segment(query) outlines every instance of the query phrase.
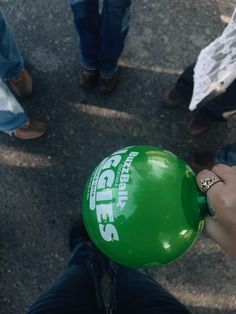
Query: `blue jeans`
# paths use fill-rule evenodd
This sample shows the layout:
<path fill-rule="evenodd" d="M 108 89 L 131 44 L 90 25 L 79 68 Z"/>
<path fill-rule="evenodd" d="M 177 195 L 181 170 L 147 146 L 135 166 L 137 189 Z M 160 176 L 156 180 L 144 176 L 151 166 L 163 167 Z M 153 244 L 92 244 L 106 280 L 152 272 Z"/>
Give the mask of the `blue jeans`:
<path fill-rule="evenodd" d="M 101 287 L 102 269 L 99 263 L 97 254 L 89 242 L 82 242 L 76 248 L 66 269 L 58 279 L 39 298 L 30 308 L 28 314 L 90 314 L 107 313 L 102 298 Z M 190 312 L 177 300 L 169 293 L 161 287 L 158 283 L 136 269 L 132 269 L 110 262 L 110 270 L 114 269 L 112 283 L 111 305 L 112 313 L 123 314 L 129 313 L 142 314 L 190 314 Z M 104 263 L 109 263 L 106 259 Z"/>
<path fill-rule="evenodd" d="M 215 153 L 214 158 L 214 163 L 217 164 L 225 164 L 229 166 L 235 166 L 236 164 L 236 143 L 232 143 L 234 144 L 229 144 L 225 145 L 219 150 Z"/>
<path fill-rule="evenodd" d="M 7 132 L 12 132 L 23 126 L 27 121 L 27 117 L 25 114 L 23 109 L 4 83 L 3 80 L 8 79 L 17 75 L 21 72 L 24 67 L 24 63 L 22 57 L 19 52 L 17 48 L 8 26 L 5 18 L 3 14 L 0 9 L 0 131 Z"/>
<path fill-rule="evenodd" d="M 17 47 L 13 37 L 8 26 L 5 18 L 1 10 L 0 11 L 0 77 L 3 81 L 4 80 L 11 78 L 18 75 L 23 69 L 24 68 L 24 64 L 23 59 Z"/>
<path fill-rule="evenodd" d="M 0 131 L 7 133 L 10 133 L 15 131 L 23 126 L 28 120 L 28 119 L 23 109 L 19 103 L 16 99 L 2 80 L 0 78 Z"/>
<path fill-rule="evenodd" d="M 80 63 L 86 68 L 92 70 L 98 69 L 102 77 L 111 74 L 117 70 L 118 60 L 122 52 L 129 27 L 131 3 L 131 0 L 103 0 L 103 7 L 101 12 L 99 12 L 99 0 L 70 0 L 71 5 L 74 16 L 74 20 L 80 39 Z"/>

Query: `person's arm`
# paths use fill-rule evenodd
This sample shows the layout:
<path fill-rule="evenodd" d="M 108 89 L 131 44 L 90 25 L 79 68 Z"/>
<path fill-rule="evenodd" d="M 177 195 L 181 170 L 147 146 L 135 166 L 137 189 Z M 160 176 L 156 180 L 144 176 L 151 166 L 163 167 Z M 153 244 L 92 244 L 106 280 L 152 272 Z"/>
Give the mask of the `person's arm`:
<path fill-rule="evenodd" d="M 211 171 L 207 170 L 203 170 L 198 174 L 197 179 L 198 186 L 200 187 L 200 182 L 202 179 L 209 178 L 215 176 L 223 181 L 215 183 L 207 192 L 207 197 L 210 204 L 215 213 L 214 217 L 207 217 L 205 220 L 206 231 L 213 240 L 222 247 L 224 251 L 236 259 L 236 167 L 231 167 L 224 165 L 215 165 Z"/>

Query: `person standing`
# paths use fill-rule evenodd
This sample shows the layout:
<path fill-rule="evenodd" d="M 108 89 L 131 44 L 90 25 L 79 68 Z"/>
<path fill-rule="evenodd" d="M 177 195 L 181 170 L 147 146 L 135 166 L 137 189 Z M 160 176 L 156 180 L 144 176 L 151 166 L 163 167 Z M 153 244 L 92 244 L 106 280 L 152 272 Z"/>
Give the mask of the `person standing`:
<path fill-rule="evenodd" d="M 236 92 L 236 80 L 234 80 L 226 90 L 225 92 L 210 100 L 206 101 L 206 103 L 196 110 L 193 114 L 193 118 L 189 122 L 187 126 L 188 133 L 194 136 L 202 133 L 208 129 L 214 122 L 222 122 L 227 121 L 230 117 L 236 113 L 236 106 L 235 102 Z M 167 107 L 173 107 L 178 106 L 182 104 L 187 106 L 190 104 L 193 92 L 194 82 L 193 78 L 194 76 L 194 68 L 195 64 L 191 64 L 193 65 L 188 66 L 178 79 L 176 83 L 172 88 L 168 90 L 164 96 L 164 102 Z"/>
<path fill-rule="evenodd" d="M 80 68 L 79 73 L 80 81 L 80 85 L 85 88 L 89 88 L 99 79 L 101 93 L 109 93 L 113 91 L 116 85 L 118 70 L 118 60 L 123 50 L 125 39 L 128 33 L 129 27 L 131 3 L 131 0 L 105 0 L 102 2 L 98 0 L 70 0 L 70 2 L 73 13 L 75 25 L 80 38 Z"/>
<path fill-rule="evenodd" d="M 33 139 L 42 136 L 46 130 L 46 126 L 41 122 L 33 120 L 28 118 L 20 104 L 10 91 L 9 87 L 17 97 L 25 98 L 31 95 L 33 86 L 31 76 L 25 68 L 23 59 L 17 47 L 8 25 L 5 17 L 2 11 L 0 9 L 0 131 L 7 133 L 21 139 Z"/>

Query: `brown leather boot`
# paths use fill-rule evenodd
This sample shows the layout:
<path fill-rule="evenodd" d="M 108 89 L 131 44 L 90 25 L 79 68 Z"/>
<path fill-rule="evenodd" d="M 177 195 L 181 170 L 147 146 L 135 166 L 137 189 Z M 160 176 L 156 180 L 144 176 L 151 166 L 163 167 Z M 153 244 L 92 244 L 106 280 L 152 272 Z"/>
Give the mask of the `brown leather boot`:
<path fill-rule="evenodd" d="M 23 69 L 20 74 L 15 77 L 12 78 L 6 81 L 8 82 L 10 88 L 16 96 L 24 98 L 29 96 L 32 94 L 32 90 L 33 86 L 32 79 L 29 73 L 26 69 Z"/>
<path fill-rule="evenodd" d="M 167 91 L 163 98 L 163 100 L 165 104 L 167 107 L 171 107 L 178 106 L 182 104 L 186 104 L 186 99 L 179 93 L 175 87 L 174 87 Z"/>
<path fill-rule="evenodd" d="M 210 124 L 202 120 L 198 117 L 197 116 L 190 120 L 187 126 L 187 130 L 189 134 L 193 136 L 198 135 L 206 131 L 209 128 Z"/>
<path fill-rule="evenodd" d="M 106 94 L 111 93 L 114 89 L 116 85 L 118 77 L 118 71 L 115 72 L 109 75 L 105 76 L 101 76 L 100 79 L 100 92 Z"/>
<path fill-rule="evenodd" d="M 84 67 L 81 64 L 79 67 L 79 79 L 81 87 L 86 88 L 91 88 L 95 83 L 98 77 L 97 71 L 95 70 L 89 70 Z"/>
<path fill-rule="evenodd" d="M 46 126 L 43 122 L 37 121 L 30 119 L 27 124 L 26 124 L 22 127 L 18 129 L 10 135 L 16 136 L 15 137 L 17 138 L 26 140 L 29 139 L 35 139 L 40 137 L 44 134 L 46 130 Z"/>

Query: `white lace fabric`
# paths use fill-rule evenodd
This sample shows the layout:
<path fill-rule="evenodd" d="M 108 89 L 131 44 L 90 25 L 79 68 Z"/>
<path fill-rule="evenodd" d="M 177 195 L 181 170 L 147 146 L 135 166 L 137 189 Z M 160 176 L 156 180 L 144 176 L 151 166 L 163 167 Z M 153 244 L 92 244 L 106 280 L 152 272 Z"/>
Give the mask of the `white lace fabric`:
<path fill-rule="evenodd" d="M 236 7 L 228 25 L 224 30 L 221 36 L 217 38 L 205 48 L 201 51 L 194 69 L 194 82 L 193 95 L 189 107 L 191 111 L 195 110 L 199 104 L 212 94 L 216 95 L 224 92 L 227 88 L 236 78 Z"/>

